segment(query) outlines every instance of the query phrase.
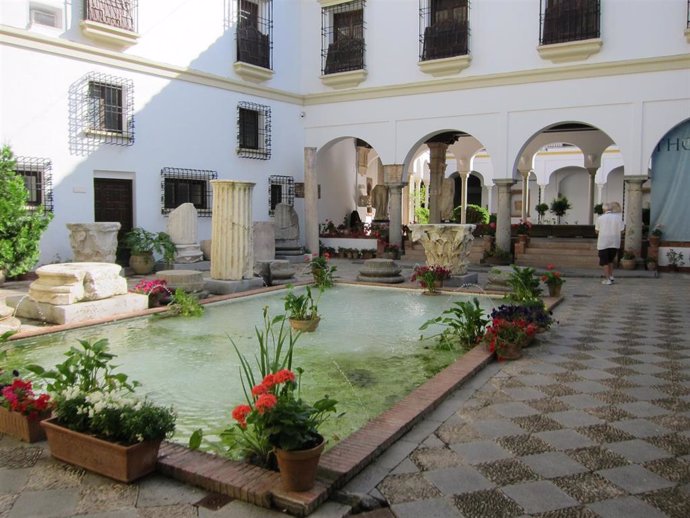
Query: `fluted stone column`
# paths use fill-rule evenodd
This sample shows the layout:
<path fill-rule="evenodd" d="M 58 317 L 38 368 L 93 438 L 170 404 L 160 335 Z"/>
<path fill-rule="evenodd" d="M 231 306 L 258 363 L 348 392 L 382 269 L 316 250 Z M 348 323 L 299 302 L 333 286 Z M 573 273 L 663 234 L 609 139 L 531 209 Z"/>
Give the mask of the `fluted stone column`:
<path fill-rule="evenodd" d="M 440 208 L 440 197 L 446 166 L 446 155 L 448 144 L 441 142 L 428 142 L 427 145 L 430 150 L 430 159 L 429 168 L 430 172 L 429 193 L 429 223 L 433 224 L 440 223 L 441 219 Z"/>
<path fill-rule="evenodd" d="M 511 199 L 510 192 L 510 187 L 514 184 L 514 180 L 510 179 L 494 179 L 494 182 L 497 186 L 498 194 L 497 211 L 496 234 L 496 246 L 504 251 L 509 251 L 511 243 L 511 210 L 510 203 Z"/>
<path fill-rule="evenodd" d="M 254 183 L 228 180 L 211 180 L 213 192 L 212 238 L 211 257 L 211 278 L 219 280 L 241 280 L 253 277 L 252 197 Z"/>
<path fill-rule="evenodd" d="M 389 190 L 389 242 L 400 247 L 402 243 L 402 188 L 403 164 L 390 164 L 383 166 L 385 183 Z"/>
<path fill-rule="evenodd" d="M 318 255 L 319 251 L 318 202 L 318 183 L 317 172 L 315 168 L 316 151 L 316 147 L 304 147 L 304 179 L 305 227 L 305 237 L 306 245 L 310 252 Z"/>
<path fill-rule="evenodd" d="M 633 252 L 637 258 L 641 256 L 642 226 L 642 184 L 647 180 L 647 176 L 636 176 L 624 177 L 624 180 L 627 185 L 627 193 L 625 211 L 626 222 L 625 239 L 625 249 Z"/>
<path fill-rule="evenodd" d="M 595 179 L 598 168 L 596 167 L 588 167 L 587 170 L 589 174 L 588 199 L 589 212 L 588 217 L 588 224 L 592 225 L 594 220 L 593 218 L 594 214 L 595 196 L 595 192 L 596 188 Z"/>

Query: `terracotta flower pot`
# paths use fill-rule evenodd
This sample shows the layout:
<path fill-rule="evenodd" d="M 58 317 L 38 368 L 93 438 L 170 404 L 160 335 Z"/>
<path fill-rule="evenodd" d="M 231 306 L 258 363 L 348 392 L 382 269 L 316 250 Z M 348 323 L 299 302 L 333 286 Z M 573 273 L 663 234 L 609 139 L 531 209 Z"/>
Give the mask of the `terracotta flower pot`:
<path fill-rule="evenodd" d="M 636 260 L 634 259 L 621 259 L 620 263 L 622 268 L 622 269 L 629 270 L 634 270 L 636 267 Z"/>
<path fill-rule="evenodd" d="M 75 465 L 119 481 L 128 483 L 155 471 L 157 465 L 158 453 L 161 441 L 149 441 L 126 446 L 106 441 L 87 434 L 74 431 L 57 424 L 55 418 L 40 422 L 41 426 L 45 429 L 50 450 L 53 457 L 64 462 Z"/>
<path fill-rule="evenodd" d="M 29 417 L 0 406 L 0 432 L 11 436 L 25 442 L 31 443 L 45 440 L 46 435 L 40 424 L 41 421 L 50 417 L 50 411 L 36 419 L 29 419 Z"/>
<path fill-rule="evenodd" d="M 291 318 L 289 320 L 291 327 L 295 330 L 305 332 L 312 332 L 316 330 L 320 321 L 320 317 L 315 317 L 317 318 L 306 320 L 302 320 Z"/>
<path fill-rule="evenodd" d="M 548 288 L 549 296 L 552 297 L 560 297 L 561 293 L 562 285 L 548 284 L 547 286 Z"/>
<path fill-rule="evenodd" d="M 130 257 L 129 264 L 135 274 L 142 275 L 146 275 L 152 272 L 155 264 L 152 251 L 147 253 L 139 254 L 132 254 Z"/>
<path fill-rule="evenodd" d="M 325 445 L 325 439 L 319 445 L 311 449 L 303 450 L 288 451 L 276 448 L 275 451 L 283 487 L 289 491 L 307 491 L 315 485 L 316 473 L 320 457 Z"/>
<path fill-rule="evenodd" d="M 522 345 L 518 343 L 510 343 L 508 344 L 503 344 L 497 348 L 496 353 L 499 360 L 516 360 L 522 357 Z"/>
<path fill-rule="evenodd" d="M 648 239 L 649 239 L 649 242 L 650 246 L 657 247 L 659 246 L 661 240 L 660 236 L 658 236 L 650 235 Z"/>

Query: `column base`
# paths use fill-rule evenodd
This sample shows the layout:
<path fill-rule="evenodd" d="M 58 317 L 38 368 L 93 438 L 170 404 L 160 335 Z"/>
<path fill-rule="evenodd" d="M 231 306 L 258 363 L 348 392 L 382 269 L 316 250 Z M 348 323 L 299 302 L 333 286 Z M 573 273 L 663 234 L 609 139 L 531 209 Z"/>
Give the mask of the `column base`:
<path fill-rule="evenodd" d="M 256 278 L 237 280 L 229 280 L 207 279 L 204 285 L 205 290 L 215 295 L 223 295 L 236 293 L 260 288 L 264 286 L 264 282 L 262 278 L 258 277 Z"/>

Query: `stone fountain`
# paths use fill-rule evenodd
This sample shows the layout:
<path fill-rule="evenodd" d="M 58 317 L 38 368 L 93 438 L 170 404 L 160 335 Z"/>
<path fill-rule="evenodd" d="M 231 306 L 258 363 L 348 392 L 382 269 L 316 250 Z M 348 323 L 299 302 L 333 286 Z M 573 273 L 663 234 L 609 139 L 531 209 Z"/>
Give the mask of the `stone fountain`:
<path fill-rule="evenodd" d="M 472 233 L 476 226 L 472 224 L 418 224 L 409 226 L 412 231 L 411 240 L 420 242 L 425 250 L 427 265 L 439 265 L 451 270 L 451 278 L 443 282 L 445 286 L 461 286 L 467 284 L 477 284 L 479 276 L 475 273 L 468 273 L 467 268 L 469 263 L 468 259 L 473 239 Z"/>

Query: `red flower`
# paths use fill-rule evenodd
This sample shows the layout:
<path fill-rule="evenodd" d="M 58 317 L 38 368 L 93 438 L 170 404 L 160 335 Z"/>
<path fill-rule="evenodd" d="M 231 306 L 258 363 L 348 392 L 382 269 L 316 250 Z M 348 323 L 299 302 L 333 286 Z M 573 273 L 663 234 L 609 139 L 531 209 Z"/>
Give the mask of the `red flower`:
<path fill-rule="evenodd" d="M 555 269 L 555 265 L 553 264 L 547 264 L 546 267 L 547 270 L 551 270 Z"/>
<path fill-rule="evenodd" d="M 246 417 L 251 413 L 252 409 L 249 405 L 238 405 L 233 409 L 232 414 L 233 419 L 235 419 L 242 428 L 246 428 Z"/>
<path fill-rule="evenodd" d="M 269 373 L 264 378 L 262 382 L 262 384 L 266 386 L 269 389 L 273 387 L 277 382 L 275 378 L 275 374 Z"/>
<path fill-rule="evenodd" d="M 295 382 L 295 376 L 293 372 L 287 369 L 283 369 L 274 374 L 276 384 L 284 383 L 289 382 Z"/>
<path fill-rule="evenodd" d="M 255 406 L 259 414 L 264 414 L 268 410 L 274 407 L 277 403 L 277 397 L 272 394 L 263 394 L 256 400 Z"/>
<path fill-rule="evenodd" d="M 251 391 L 254 396 L 259 396 L 266 393 L 270 390 L 269 386 L 263 383 L 260 384 L 255 386 L 254 386 Z"/>
<path fill-rule="evenodd" d="M 2 389 L 2 397 L 7 401 L 9 409 L 27 416 L 31 419 L 35 419 L 49 408 L 50 399 L 47 394 L 42 394 L 36 397 L 33 391 L 31 382 L 17 378 L 13 380 L 12 384 L 7 386 Z"/>
<path fill-rule="evenodd" d="M 326 258 L 326 260 L 330 259 L 331 256 L 330 253 L 326 252 L 322 255 Z"/>

